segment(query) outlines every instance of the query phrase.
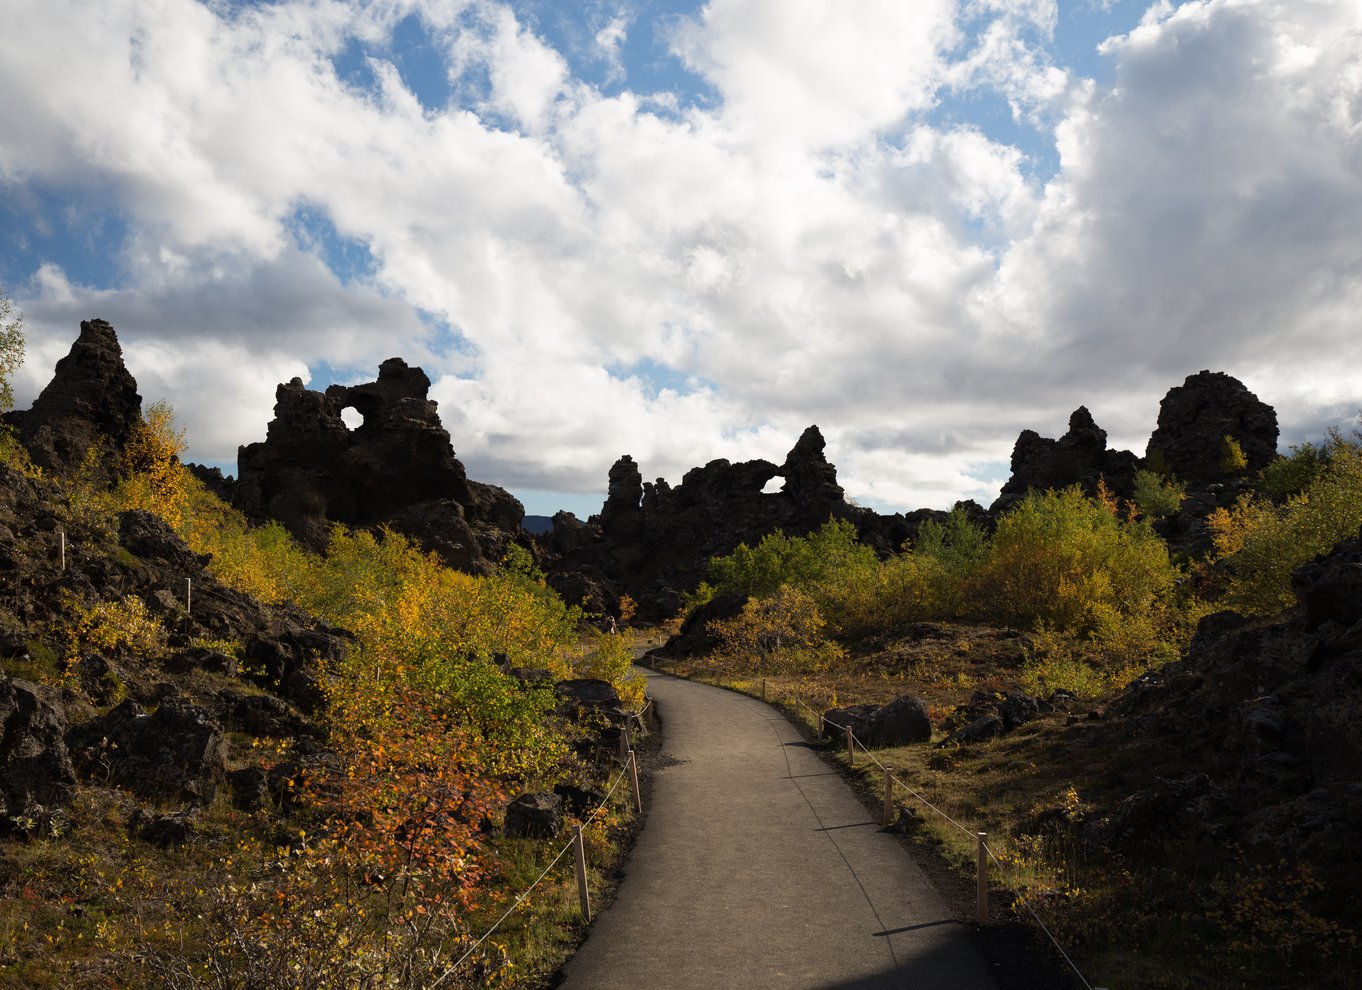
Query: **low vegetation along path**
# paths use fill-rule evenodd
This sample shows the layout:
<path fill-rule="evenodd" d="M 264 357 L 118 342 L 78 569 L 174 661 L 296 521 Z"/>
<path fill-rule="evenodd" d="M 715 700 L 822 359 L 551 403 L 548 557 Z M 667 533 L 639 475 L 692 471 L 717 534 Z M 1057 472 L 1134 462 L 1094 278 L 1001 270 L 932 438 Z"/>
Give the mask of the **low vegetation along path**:
<path fill-rule="evenodd" d="M 614 903 L 596 919 L 582 948 L 565 968 L 562 990 L 768 988 L 839 990 L 926 988 L 933 990 L 993 990 L 995 984 L 929 882 L 893 836 L 884 833 L 839 774 L 827 765 L 782 715 L 757 699 L 648 671 L 649 687 L 663 723 L 663 748 L 645 828 L 639 836 Z"/>

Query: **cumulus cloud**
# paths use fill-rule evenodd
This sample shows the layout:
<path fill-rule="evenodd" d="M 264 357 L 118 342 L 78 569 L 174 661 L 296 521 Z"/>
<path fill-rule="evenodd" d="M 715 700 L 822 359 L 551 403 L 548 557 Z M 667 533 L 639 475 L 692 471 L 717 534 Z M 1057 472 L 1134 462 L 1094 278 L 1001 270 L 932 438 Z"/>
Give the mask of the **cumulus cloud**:
<path fill-rule="evenodd" d="M 19 393 L 37 388 L 33 365 L 64 354 L 79 319 L 99 315 L 118 325 L 144 394 L 161 389 L 189 424 L 193 456 L 219 461 L 264 432 L 276 382 L 311 374 L 362 377 L 393 353 L 426 366 L 455 445 L 474 477 L 525 489 L 599 493 L 611 461 L 628 451 L 648 477 L 670 477 L 714 457 L 780 459 L 808 423 L 820 424 L 848 491 L 865 502 L 899 508 L 994 496 L 1020 428 L 1056 435 L 1082 402 L 1118 442 L 1142 450 L 1163 391 L 1200 367 L 1230 370 L 1280 409 L 1290 428 L 1309 431 L 1361 403 L 1340 368 L 1357 362 L 1362 277 L 1362 77 L 1362 17 L 1348 0 L 1218 0 L 1159 6 L 1103 47 L 1115 80 L 1102 86 L 1056 61 L 1054 0 L 878 1 L 851 9 L 803 0 L 712 0 L 692 14 L 647 26 L 669 39 L 677 75 L 696 74 L 714 99 L 634 94 L 617 72 L 610 93 L 592 86 L 521 5 L 479 0 L 387 0 L 379 5 L 290 1 L 244 8 L 171 0 L 159 5 L 8 0 L 25 37 L 0 41 L 0 188 L 19 197 L 40 186 L 73 200 L 96 188 L 125 220 L 117 283 L 92 285 L 41 256 L 11 291 L 29 314 L 31 360 Z M 1000 95 L 1020 124 L 1058 148 L 1059 173 L 1039 186 L 1023 151 L 975 126 L 932 123 L 939 100 L 970 91 Z M 391 45 L 399 24 L 419 24 L 455 95 L 434 106 Z M 613 7 L 591 27 L 584 58 L 620 60 L 644 10 Z M 334 67 L 359 44 L 367 83 Z M 364 262 L 351 272 L 331 257 L 335 244 L 354 245 Z M 299 231 L 301 215 L 322 217 L 320 232 Z"/>

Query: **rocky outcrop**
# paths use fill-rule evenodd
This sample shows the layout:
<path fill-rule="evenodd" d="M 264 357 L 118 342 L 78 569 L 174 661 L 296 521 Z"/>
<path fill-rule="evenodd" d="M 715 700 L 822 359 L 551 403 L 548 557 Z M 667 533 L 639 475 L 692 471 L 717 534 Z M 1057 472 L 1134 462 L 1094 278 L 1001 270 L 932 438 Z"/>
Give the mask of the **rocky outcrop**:
<path fill-rule="evenodd" d="M 1278 427 L 1275 409 L 1260 400 L 1237 379 L 1225 373 L 1204 370 L 1186 378 L 1183 385 L 1172 388 L 1161 402 L 1157 426 L 1148 443 L 1146 458 L 1160 471 L 1167 471 L 1190 487 L 1221 481 L 1237 471 L 1227 462 L 1226 437 L 1231 437 L 1241 450 L 1245 461 L 1242 471 L 1253 474 L 1266 466 L 1276 455 Z"/>
<path fill-rule="evenodd" d="M 571 601 L 581 600 L 574 593 L 588 590 L 604 599 L 597 607 L 608 610 L 620 593 L 628 593 L 641 605 L 640 618 L 656 619 L 677 613 L 682 597 L 705 577 L 708 559 L 731 552 L 741 543 L 753 545 L 777 529 L 792 535 L 806 535 L 834 518 L 852 521 L 863 539 L 884 553 L 897 548 L 912 533 L 902 515 L 886 516 L 849 504 L 825 453 L 825 440 L 816 425 L 806 429 L 780 466 L 761 459 L 739 462 L 717 459 L 688 471 L 674 488 L 662 479 L 645 483 L 634 460 L 626 454 L 610 470 L 608 496 L 601 513 L 583 527 L 575 519 L 555 518 L 554 530 L 543 542 L 562 556 L 549 567 L 552 584 Z M 765 491 L 776 477 L 784 480 L 779 491 Z M 581 575 L 592 575 L 592 587 L 583 589 Z"/>
<path fill-rule="evenodd" d="M 70 475 L 82 466 L 93 448 L 94 456 L 89 460 L 94 477 L 113 477 L 114 456 L 128 440 L 142 413 L 136 382 L 123 363 L 122 351 L 112 325 L 100 319 L 81 322 L 80 334 L 69 353 L 56 364 L 54 377 L 27 412 L 11 413 L 7 418 L 17 426 L 20 438 L 37 466 L 59 475 Z"/>
<path fill-rule="evenodd" d="M 253 518 L 274 518 L 310 547 L 324 547 L 333 523 L 362 527 L 386 525 L 407 534 L 460 570 L 486 571 L 516 535 L 524 513 L 520 502 L 499 487 L 470 482 L 439 419 L 436 403 L 428 398 L 430 381 L 423 370 L 394 357 L 382 363 L 377 381 L 352 386 L 332 385 L 323 393 L 307 389 L 299 378 L 278 386 L 274 416 L 265 441 L 240 448 L 234 501 Z M 364 421 L 352 432 L 341 416 L 346 409 L 355 409 Z"/>
<path fill-rule="evenodd" d="M 1107 449 L 1107 433 L 1097 426 L 1086 407 L 1081 406 L 1070 415 L 1068 431 L 1058 439 L 1045 438 L 1031 430 L 1023 430 L 1015 443 L 1011 459 L 1011 476 L 1002 488 L 1000 496 L 990 509 L 994 512 L 1005 511 L 1017 503 L 1029 491 L 1059 490 L 1077 484 L 1089 495 L 1096 493 L 1099 480 L 1104 481 L 1108 489 L 1124 498 L 1132 497 L 1138 458 L 1130 451 Z"/>
<path fill-rule="evenodd" d="M 1124 848 L 1159 843 L 1164 832 L 1174 827 L 1183 838 L 1202 836 L 1239 843 L 1255 855 L 1313 863 L 1349 891 L 1362 881 L 1362 854 L 1355 842 L 1357 808 L 1362 807 L 1362 627 L 1354 594 L 1361 539 L 1353 538 L 1293 574 L 1293 585 L 1303 606 L 1270 619 L 1251 620 L 1228 612 L 1203 618 L 1184 659 L 1143 677 L 1114 702 L 1086 745 L 1101 749 L 1120 745 L 1140 750 L 1142 783 L 1135 782 L 1128 798 L 1084 826 L 1094 840 Z"/>

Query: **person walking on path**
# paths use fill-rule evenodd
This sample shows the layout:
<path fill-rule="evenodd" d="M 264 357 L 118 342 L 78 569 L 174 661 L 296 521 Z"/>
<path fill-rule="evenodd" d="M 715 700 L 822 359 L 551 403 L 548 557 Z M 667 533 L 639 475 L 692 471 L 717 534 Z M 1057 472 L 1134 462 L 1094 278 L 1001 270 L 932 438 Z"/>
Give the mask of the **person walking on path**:
<path fill-rule="evenodd" d="M 762 702 L 731 692 L 646 671 L 663 727 L 663 744 L 648 814 L 613 904 L 594 921 L 584 945 L 564 968 L 561 990 L 722 990 L 727 987 L 748 990 L 997 990 L 987 968 L 918 867 L 894 838 L 881 830 L 839 774 L 823 762 L 788 721 Z"/>

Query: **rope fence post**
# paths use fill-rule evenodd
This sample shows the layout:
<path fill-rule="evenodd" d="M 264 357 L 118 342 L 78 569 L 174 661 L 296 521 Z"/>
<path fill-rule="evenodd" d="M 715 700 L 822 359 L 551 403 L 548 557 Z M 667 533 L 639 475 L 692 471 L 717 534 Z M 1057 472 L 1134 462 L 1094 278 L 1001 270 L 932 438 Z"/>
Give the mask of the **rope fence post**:
<path fill-rule="evenodd" d="M 986 832 L 977 832 L 977 881 L 976 904 L 976 919 L 978 924 L 983 925 L 987 924 L 988 906 L 988 886 Z"/>
<path fill-rule="evenodd" d="M 185 591 L 186 599 L 186 614 L 192 614 L 192 578 L 186 578 L 186 587 Z"/>
<path fill-rule="evenodd" d="M 628 768 L 636 812 L 641 813 L 642 809 L 641 793 L 638 774 L 636 753 L 631 750 L 629 757 Z"/>
<path fill-rule="evenodd" d="M 847 750 L 848 766 L 855 766 L 855 741 L 852 729 L 849 724 L 845 730 L 845 737 Z"/>
<path fill-rule="evenodd" d="M 579 900 L 582 917 L 585 924 L 590 924 L 591 918 L 582 825 L 577 825 L 574 832 L 573 845 Z"/>
<path fill-rule="evenodd" d="M 893 778 L 889 770 L 885 768 L 883 776 L 884 799 L 883 804 L 883 823 L 886 827 L 894 824 L 894 783 Z"/>
<path fill-rule="evenodd" d="M 766 678 L 761 678 L 761 693 L 760 697 L 763 702 L 767 701 L 767 685 Z"/>
<path fill-rule="evenodd" d="M 65 574 L 66 566 L 66 539 L 64 530 L 59 530 L 59 564 L 60 572 Z"/>
<path fill-rule="evenodd" d="M 620 727 L 619 748 L 619 754 L 622 759 L 627 759 L 630 754 L 632 749 L 629 736 L 629 727 L 627 719 Z"/>

